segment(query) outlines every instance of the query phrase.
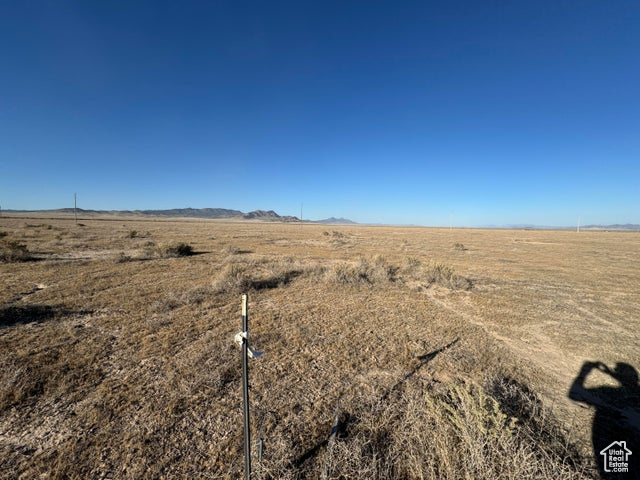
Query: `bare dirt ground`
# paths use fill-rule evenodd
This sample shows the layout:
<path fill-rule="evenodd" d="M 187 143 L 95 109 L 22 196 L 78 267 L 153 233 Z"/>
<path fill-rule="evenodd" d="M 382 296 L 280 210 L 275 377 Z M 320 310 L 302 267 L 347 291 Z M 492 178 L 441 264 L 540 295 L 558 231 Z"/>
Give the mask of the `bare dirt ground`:
<path fill-rule="evenodd" d="M 28 261 L 0 263 L 0 448 L 1 478 L 239 478 L 242 474 L 242 416 L 239 352 L 232 339 L 240 328 L 240 292 L 249 291 L 252 343 L 266 355 L 250 364 L 254 439 L 264 438 L 261 478 L 473 478 L 597 478 L 591 443 L 593 408 L 567 397 L 572 384 L 585 361 L 640 366 L 640 237 L 639 233 L 438 229 L 180 220 L 103 219 L 29 218 L 0 217 L 1 240 L 24 243 L 31 257 Z M 585 386 L 618 386 L 620 380 L 599 371 L 590 375 Z M 181 242 L 193 246 L 193 255 L 172 257 L 163 246 Z M 619 406 L 633 424 L 639 417 L 637 396 Z M 342 435 L 330 446 L 326 440 L 336 414 L 341 418 Z"/>

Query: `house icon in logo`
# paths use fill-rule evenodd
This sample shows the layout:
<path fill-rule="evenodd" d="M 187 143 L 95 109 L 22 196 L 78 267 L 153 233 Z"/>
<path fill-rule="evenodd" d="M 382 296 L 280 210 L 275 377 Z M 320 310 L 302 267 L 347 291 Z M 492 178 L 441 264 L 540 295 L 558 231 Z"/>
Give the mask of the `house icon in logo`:
<path fill-rule="evenodd" d="M 629 464 L 628 456 L 633 453 L 626 447 L 626 441 L 615 441 L 599 452 L 604 458 L 604 472 L 614 472 L 619 473 L 628 472 Z"/>

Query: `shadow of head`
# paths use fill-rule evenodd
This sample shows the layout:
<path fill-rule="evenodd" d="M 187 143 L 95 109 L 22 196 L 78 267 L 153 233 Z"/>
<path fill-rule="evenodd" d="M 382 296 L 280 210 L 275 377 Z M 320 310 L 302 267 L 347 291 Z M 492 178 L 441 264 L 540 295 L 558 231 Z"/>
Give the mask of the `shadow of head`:
<path fill-rule="evenodd" d="M 620 382 L 624 386 L 630 388 L 634 388 L 638 387 L 639 376 L 637 370 L 631 365 L 627 363 L 621 362 L 617 362 L 614 368 L 611 372 L 611 376 Z"/>

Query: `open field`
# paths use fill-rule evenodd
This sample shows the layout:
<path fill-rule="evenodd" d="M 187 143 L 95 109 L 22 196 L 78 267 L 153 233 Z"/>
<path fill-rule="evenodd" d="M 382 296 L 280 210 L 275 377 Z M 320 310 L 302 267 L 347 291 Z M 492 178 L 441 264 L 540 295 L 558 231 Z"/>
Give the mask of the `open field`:
<path fill-rule="evenodd" d="M 0 478 L 241 478 L 243 465 L 240 354 L 232 339 L 240 329 L 240 292 L 249 291 L 252 343 L 265 357 L 250 363 L 254 439 L 263 438 L 262 478 L 504 478 L 597 478 L 591 441 L 594 410 L 567 397 L 584 362 L 625 363 L 640 369 L 640 237 L 639 233 L 436 229 L 209 221 L 198 220 L 84 219 L 76 226 L 71 218 L 26 218 L 0 217 L 0 236 L 9 261 L 0 264 Z M 616 408 L 640 429 L 640 394 L 636 388 Z M 612 376 L 598 371 L 589 376 L 586 387 L 619 386 Z M 194 255 L 180 256 L 165 247 L 179 242 L 192 246 Z M 325 442 L 337 414 L 341 420 L 341 433 L 333 444 Z"/>

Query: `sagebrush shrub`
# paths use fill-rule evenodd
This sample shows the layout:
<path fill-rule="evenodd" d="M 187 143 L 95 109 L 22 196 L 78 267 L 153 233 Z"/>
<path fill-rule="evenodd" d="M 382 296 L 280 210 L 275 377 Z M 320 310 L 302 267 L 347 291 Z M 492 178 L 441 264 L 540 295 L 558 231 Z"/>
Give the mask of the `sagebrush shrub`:
<path fill-rule="evenodd" d="M 21 262 L 30 260 L 32 257 L 26 245 L 14 240 L 8 240 L 2 239 L 0 242 L 0 261 L 9 263 L 10 262 Z"/>
<path fill-rule="evenodd" d="M 157 251 L 160 256 L 165 258 L 189 256 L 193 254 L 193 247 L 185 243 L 171 243 L 173 244 L 164 245 L 157 247 Z"/>

